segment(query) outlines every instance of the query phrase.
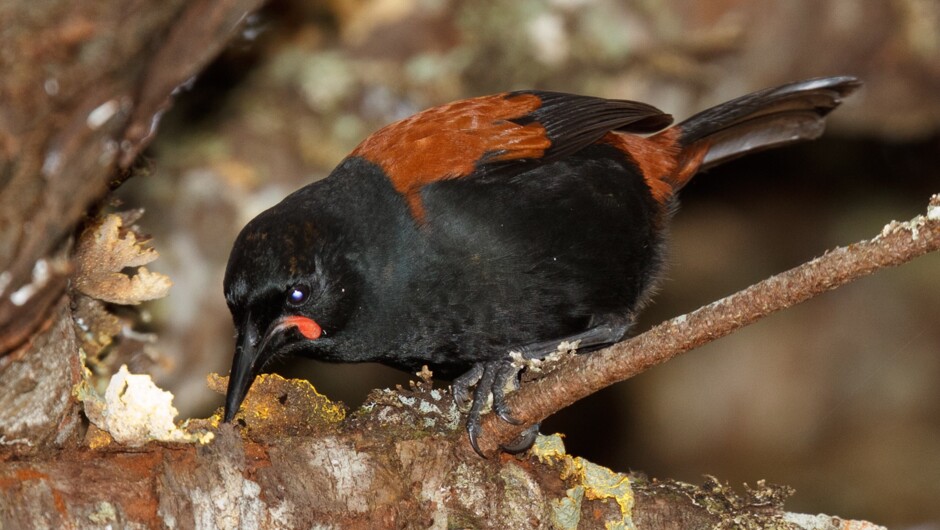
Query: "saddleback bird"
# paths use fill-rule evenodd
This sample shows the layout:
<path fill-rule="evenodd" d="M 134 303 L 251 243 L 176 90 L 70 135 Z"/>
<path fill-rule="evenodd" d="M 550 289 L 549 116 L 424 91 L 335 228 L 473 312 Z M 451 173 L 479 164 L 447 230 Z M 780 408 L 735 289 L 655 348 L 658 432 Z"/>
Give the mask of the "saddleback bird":
<path fill-rule="evenodd" d="M 518 381 L 519 366 L 511 361 L 510 351 L 531 359 L 545 357 L 563 341 L 578 341 L 583 352 L 621 341 L 661 274 L 667 225 L 676 203 L 676 193 L 698 172 L 747 153 L 821 136 L 826 115 L 861 83 L 853 77 L 811 79 L 756 92 L 703 111 L 671 128 L 672 117 L 645 103 L 532 90 L 477 97 L 433 108 L 387 126 L 366 139 L 326 178 L 303 187 L 252 220 L 238 235 L 228 263 L 223 288 L 238 334 L 225 405 L 224 422 L 233 419 L 257 373 L 274 357 L 300 355 L 328 362 L 378 362 L 415 373 L 425 364 L 438 376 L 452 379 L 457 403 L 465 406 L 474 387 L 467 423 L 471 445 L 477 450 L 481 411 L 492 395 L 492 408 L 503 420 L 517 424 L 505 402 L 506 387 Z M 532 428 L 517 450 L 535 439 Z"/>

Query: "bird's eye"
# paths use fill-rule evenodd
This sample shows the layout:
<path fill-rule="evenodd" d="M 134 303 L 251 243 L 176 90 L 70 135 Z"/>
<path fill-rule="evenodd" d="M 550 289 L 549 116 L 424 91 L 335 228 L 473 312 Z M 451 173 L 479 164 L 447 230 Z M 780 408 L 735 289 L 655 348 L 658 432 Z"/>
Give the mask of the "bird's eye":
<path fill-rule="evenodd" d="M 303 285 L 295 285 L 287 290 L 287 302 L 292 305 L 301 305 L 308 299 L 308 288 Z"/>

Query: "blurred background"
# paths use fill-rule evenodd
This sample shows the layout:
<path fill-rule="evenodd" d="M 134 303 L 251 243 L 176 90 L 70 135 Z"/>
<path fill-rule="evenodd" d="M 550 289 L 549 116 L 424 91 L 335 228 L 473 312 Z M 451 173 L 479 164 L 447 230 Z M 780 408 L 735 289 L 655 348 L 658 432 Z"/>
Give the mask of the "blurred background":
<path fill-rule="evenodd" d="M 248 220 L 298 187 L 324 177 L 358 142 L 378 127 L 432 105 L 464 97 L 516 89 L 536 88 L 646 101 L 682 118 L 715 103 L 764 87 L 811 76 L 849 74 L 861 77 L 867 86 L 833 115 L 828 133 L 821 141 L 744 158 L 697 177 L 685 190 L 673 226 L 669 273 L 636 331 L 694 309 L 843 244 L 873 236 L 891 219 L 906 220 L 924 211 L 930 193 L 940 192 L 940 2 L 933 0 L 719 0 L 519 0 L 511 2 L 455 0 L 275 0 L 249 19 L 243 33 L 205 73 L 182 87 L 139 174 L 118 190 L 122 208 L 146 208 L 141 224 L 162 256 L 154 265 L 176 282 L 169 297 L 148 307 L 149 318 L 132 350 L 132 370 L 156 373 L 184 416 L 208 416 L 222 401 L 204 384 L 207 372 L 227 373 L 233 349 L 233 329 L 221 291 L 222 273 L 234 236 Z M 543 432 L 564 432 L 569 451 L 610 467 L 696 482 L 707 472 L 737 486 L 763 479 L 796 487 L 790 510 L 868 519 L 897 528 L 940 528 L 940 256 L 933 255 L 870 277 L 772 317 L 574 405 L 543 424 Z M 333 366 L 305 362 L 277 367 L 282 373 L 309 378 L 321 392 L 355 409 L 372 388 L 406 382 L 410 376 L 375 365 Z"/>

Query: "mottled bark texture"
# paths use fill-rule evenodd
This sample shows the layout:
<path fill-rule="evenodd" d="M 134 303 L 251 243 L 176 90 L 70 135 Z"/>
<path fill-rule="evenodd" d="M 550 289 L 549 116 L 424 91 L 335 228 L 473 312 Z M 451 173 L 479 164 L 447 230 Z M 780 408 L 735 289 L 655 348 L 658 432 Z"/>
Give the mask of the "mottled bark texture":
<path fill-rule="evenodd" d="M 697 528 L 878 529 L 875 525 L 824 516 L 805 516 L 783 512 L 782 503 L 790 488 L 759 483 L 739 494 L 710 476 L 701 486 L 616 473 L 564 453 L 558 436 L 541 438 L 533 453 L 520 457 L 506 455 L 486 460 L 450 442 L 450 426 L 440 421 L 450 414 L 424 413 L 402 401 L 436 407 L 450 396 L 426 388 L 380 396 L 367 415 L 311 436 L 278 436 L 266 441 L 251 441 L 227 424 L 220 429 L 214 442 L 205 446 L 152 444 L 138 450 L 116 447 L 72 451 L 65 458 L 55 457 L 8 463 L 0 469 L 0 523 L 6 528 L 179 528 L 183 529 L 406 528 L 571 528 Z M 401 429 L 421 429 L 420 436 L 401 436 Z"/>
<path fill-rule="evenodd" d="M 197 74 L 226 44 L 242 19 L 260 4 L 259 0 L 192 1 L 137 1 L 125 2 L 6 2 L 0 9 L 0 197 L 0 403 L 6 405 L 0 413 L 0 442 L 28 453 L 50 443 L 61 445 L 74 436 L 78 419 L 71 389 L 79 377 L 79 352 L 65 288 L 72 268 L 66 258 L 74 233 L 88 212 L 127 174 L 138 153 L 149 143 L 176 87 Z"/>

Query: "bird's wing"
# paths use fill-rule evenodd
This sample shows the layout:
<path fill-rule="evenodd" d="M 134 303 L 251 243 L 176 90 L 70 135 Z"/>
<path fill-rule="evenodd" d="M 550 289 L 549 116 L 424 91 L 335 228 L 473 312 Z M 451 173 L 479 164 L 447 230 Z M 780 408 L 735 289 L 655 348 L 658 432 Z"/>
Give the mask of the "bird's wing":
<path fill-rule="evenodd" d="M 379 130 L 361 143 L 351 154 L 368 160 L 382 169 L 398 192 L 405 196 L 416 218 L 424 216 L 419 195 L 421 187 L 434 182 L 476 175 L 497 176 L 515 174 L 542 163 L 570 155 L 597 141 L 612 130 L 639 133 L 652 133 L 672 123 L 672 117 L 649 105 L 637 102 L 540 91 L 521 91 L 467 99 L 429 109 Z"/>

